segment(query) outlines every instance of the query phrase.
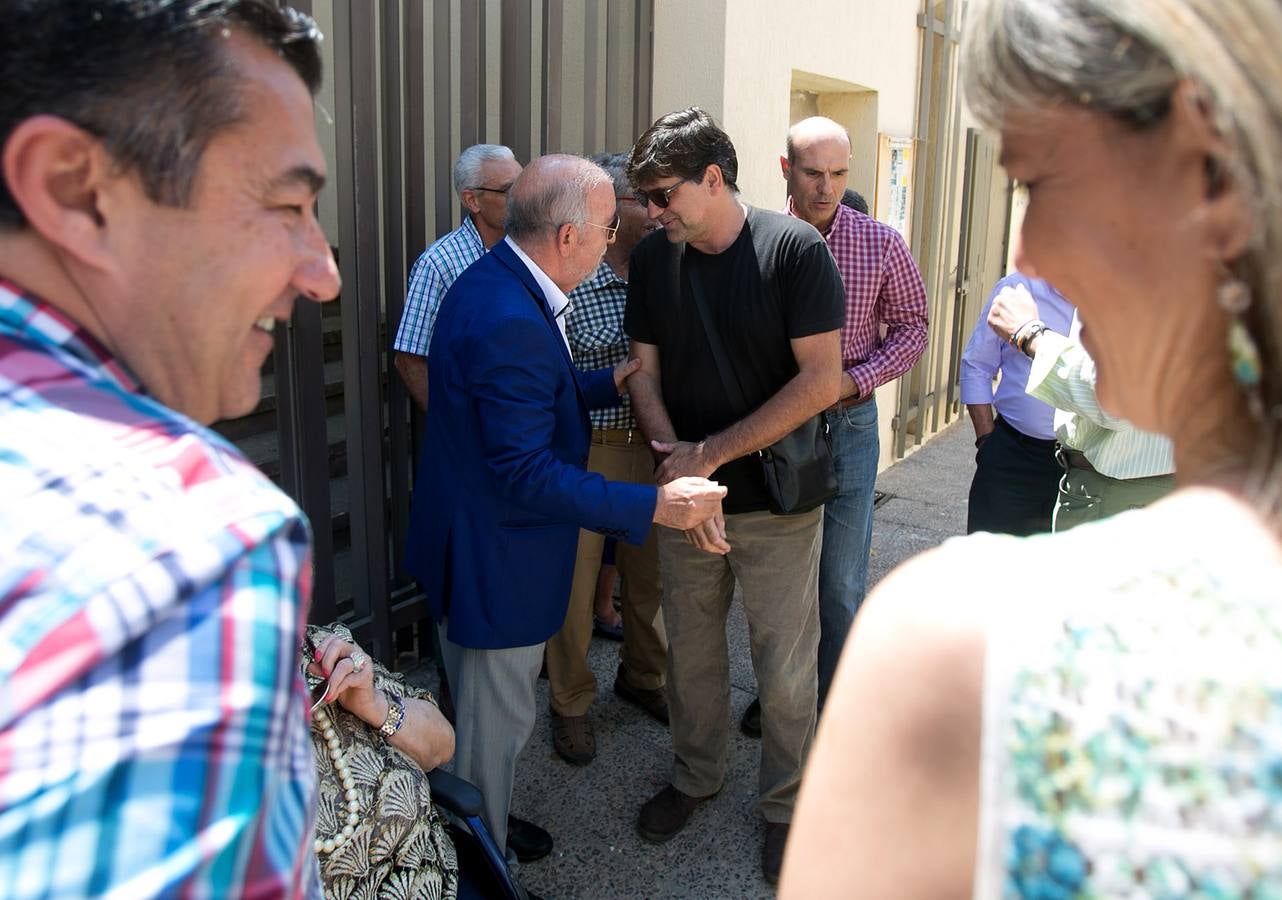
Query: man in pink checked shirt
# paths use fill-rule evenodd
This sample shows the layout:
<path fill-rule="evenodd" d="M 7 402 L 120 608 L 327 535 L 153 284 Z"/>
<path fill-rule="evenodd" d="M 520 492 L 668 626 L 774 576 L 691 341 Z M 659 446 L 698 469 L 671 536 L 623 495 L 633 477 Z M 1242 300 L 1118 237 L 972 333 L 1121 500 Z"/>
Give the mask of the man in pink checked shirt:
<path fill-rule="evenodd" d="M 787 212 L 813 225 L 825 238 L 841 273 L 846 297 L 846 319 L 841 331 L 843 367 L 841 399 L 827 411 L 839 484 L 839 495 L 826 505 L 819 582 L 820 625 L 818 706 L 822 709 L 848 631 L 865 593 L 872 524 L 873 493 L 880 449 L 875 389 L 908 371 L 924 352 L 927 340 L 928 311 L 923 279 L 902 237 L 892 228 L 840 203 L 847 181 L 851 149 L 848 132 L 833 120 L 815 116 L 795 124 L 787 135 L 787 153 L 780 161 L 788 192 Z M 744 715 L 744 731 L 752 732 L 750 718 L 757 704 Z"/>

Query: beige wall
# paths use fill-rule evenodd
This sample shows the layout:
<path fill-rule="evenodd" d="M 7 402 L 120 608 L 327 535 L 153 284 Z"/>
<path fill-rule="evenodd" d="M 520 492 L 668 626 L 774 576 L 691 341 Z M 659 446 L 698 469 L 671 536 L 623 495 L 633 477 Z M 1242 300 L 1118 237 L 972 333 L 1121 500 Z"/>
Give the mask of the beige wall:
<path fill-rule="evenodd" d="M 655 64 L 653 108 L 656 115 L 693 104 L 701 105 L 716 117 L 734 140 L 740 161 L 740 187 L 747 202 L 777 209 L 786 198 L 778 161 L 791 120 L 794 73 L 830 79 L 837 87 L 864 87 L 876 93 L 850 104 L 850 109 L 816 110 L 844 121 L 850 116 L 862 123 L 875 116 L 872 132 L 880 131 L 907 137 L 913 134 L 919 47 L 916 0 L 807 0 L 806 4 L 784 5 L 767 0 L 655 0 Z M 876 145 L 863 142 L 863 160 L 852 160 L 853 187 L 870 197 Z"/>

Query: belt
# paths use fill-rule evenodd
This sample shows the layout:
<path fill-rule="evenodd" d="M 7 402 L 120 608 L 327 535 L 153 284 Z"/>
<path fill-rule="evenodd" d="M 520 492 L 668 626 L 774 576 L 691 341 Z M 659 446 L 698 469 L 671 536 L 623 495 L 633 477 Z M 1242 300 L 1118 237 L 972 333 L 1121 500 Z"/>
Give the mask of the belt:
<path fill-rule="evenodd" d="M 1084 454 L 1077 450 L 1065 446 L 1060 442 L 1056 447 L 1056 458 L 1065 470 L 1076 469 L 1092 472 L 1097 471 Z"/>
<path fill-rule="evenodd" d="M 637 429 L 622 429 L 594 428 L 592 432 L 592 441 L 601 443 L 634 445 L 642 445 L 646 443 L 643 434 Z"/>
<path fill-rule="evenodd" d="M 872 399 L 874 395 L 872 392 L 866 395 L 853 395 L 850 397 L 840 399 L 834 404 L 824 411 L 831 413 L 838 413 L 861 405 Z"/>

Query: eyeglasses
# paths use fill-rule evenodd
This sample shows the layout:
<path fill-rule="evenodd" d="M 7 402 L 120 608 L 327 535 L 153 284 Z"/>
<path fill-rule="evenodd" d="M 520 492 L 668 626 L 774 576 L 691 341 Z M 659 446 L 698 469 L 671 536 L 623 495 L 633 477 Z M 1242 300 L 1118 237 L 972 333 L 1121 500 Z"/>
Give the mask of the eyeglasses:
<path fill-rule="evenodd" d="M 607 232 L 607 242 L 612 243 L 615 239 L 616 234 L 621 222 L 620 217 L 616 214 L 610 225 L 601 225 L 586 220 L 584 224 L 599 228 Z"/>
<path fill-rule="evenodd" d="M 512 186 L 512 184 L 508 184 L 498 188 L 482 186 L 476 186 L 469 188 L 472 191 L 490 192 L 502 195 L 508 193 Z"/>
<path fill-rule="evenodd" d="M 634 198 L 640 205 L 647 206 L 652 203 L 659 209 L 667 209 L 670 203 L 671 195 L 683 184 L 690 179 L 682 179 L 673 185 L 663 188 L 656 188 L 648 190 L 636 189 Z"/>

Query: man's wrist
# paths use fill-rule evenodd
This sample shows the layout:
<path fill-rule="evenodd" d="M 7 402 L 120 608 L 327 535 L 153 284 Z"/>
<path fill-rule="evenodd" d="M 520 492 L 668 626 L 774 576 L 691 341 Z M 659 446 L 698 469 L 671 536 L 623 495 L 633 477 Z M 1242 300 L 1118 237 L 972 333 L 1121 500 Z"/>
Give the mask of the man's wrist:
<path fill-rule="evenodd" d="M 975 442 L 975 446 L 977 449 L 981 447 L 992 434 L 992 430 L 977 434 Z"/>

